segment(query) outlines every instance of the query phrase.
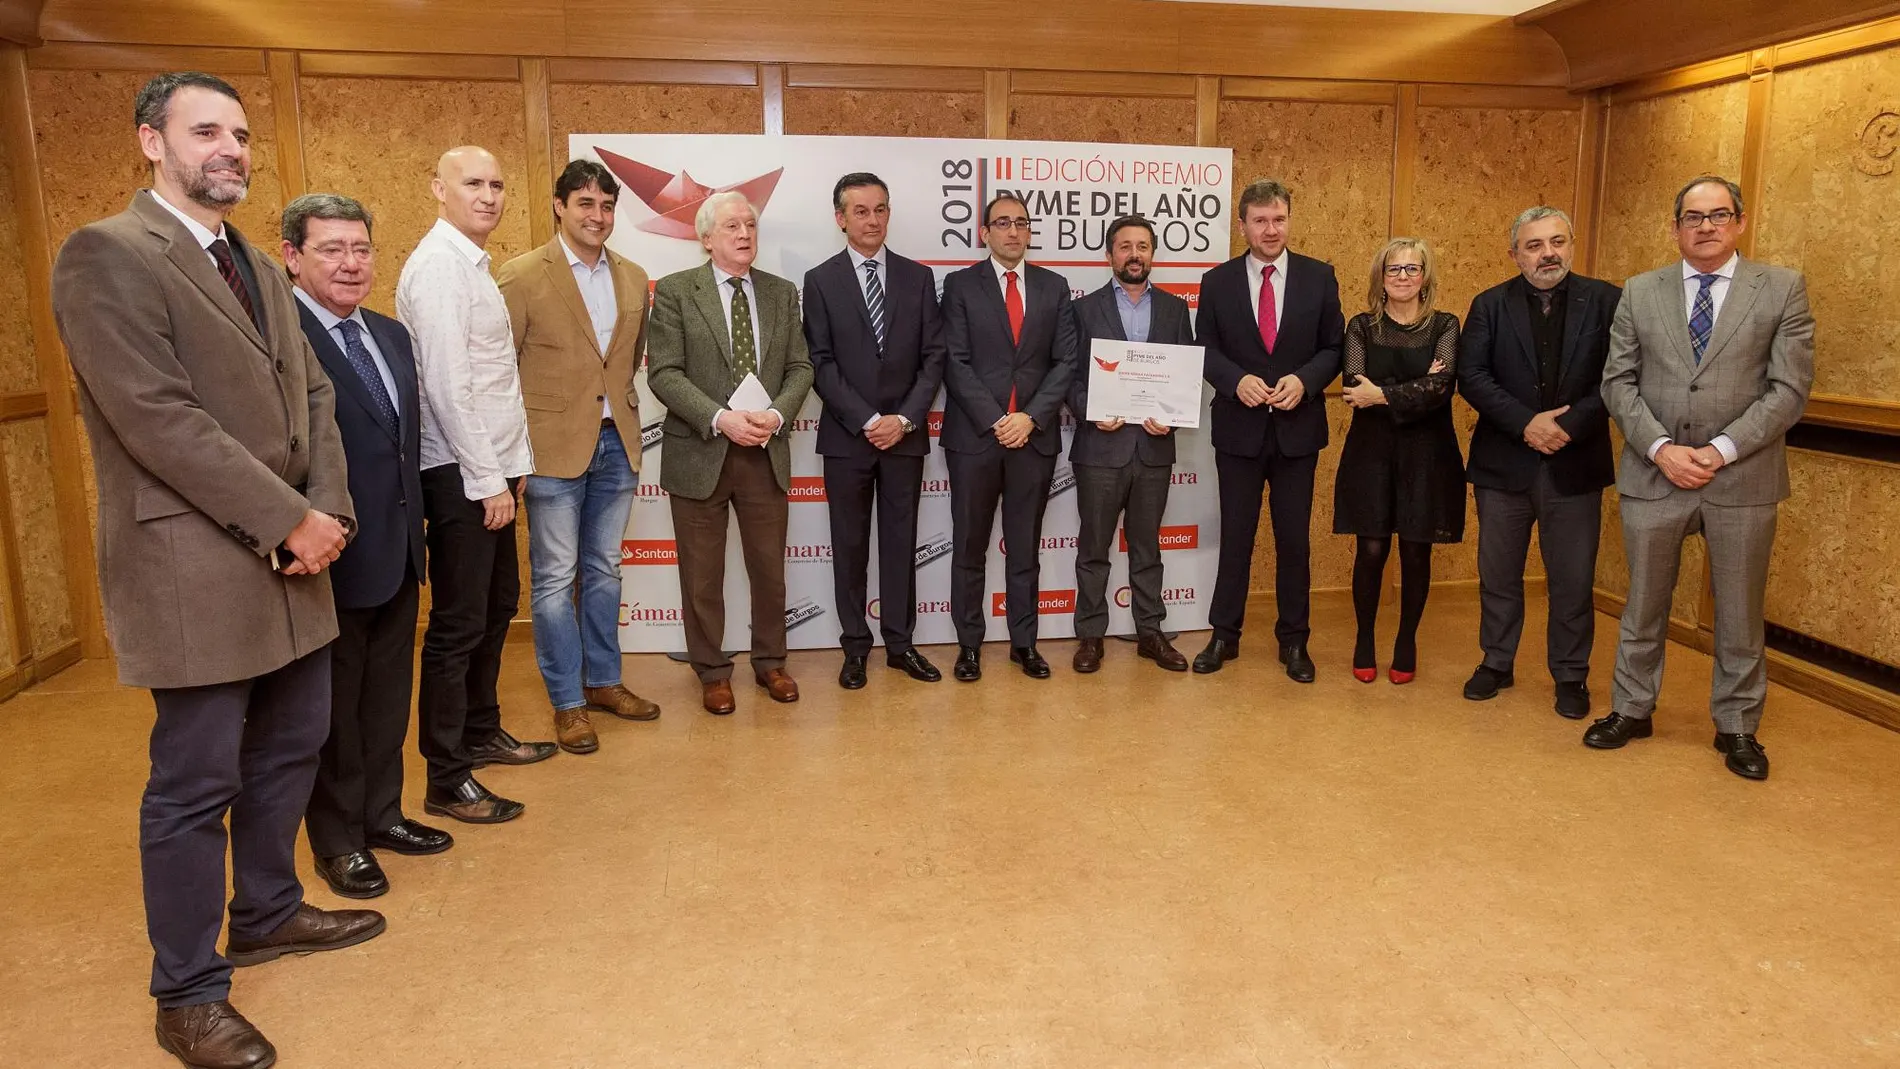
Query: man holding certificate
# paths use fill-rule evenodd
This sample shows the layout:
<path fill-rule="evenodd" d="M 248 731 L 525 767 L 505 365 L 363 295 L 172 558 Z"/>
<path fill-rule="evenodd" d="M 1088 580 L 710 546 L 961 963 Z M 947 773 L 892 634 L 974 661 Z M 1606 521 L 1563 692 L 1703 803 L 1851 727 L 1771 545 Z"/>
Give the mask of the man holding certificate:
<path fill-rule="evenodd" d="M 1182 298 L 1159 290 L 1149 280 L 1156 240 L 1152 224 L 1136 215 L 1111 222 L 1105 245 L 1114 280 L 1075 302 L 1078 332 L 1092 354 L 1084 373 L 1074 376 L 1069 403 L 1078 420 L 1070 454 L 1076 478 L 1080 523 L 1076 567 L 1076 632 L 1079 642 L 1072 663 L 1078 674 L 1099 670 L 1108 620 L 1106 593 L 1111 542 L 1120 518 L 1125 534 L 1139 654 L 1170 671 L 1187 671 L 1188 662 L 1165 638 L 1160 528 L 1169 491 L 1176 446 L 1165 410 L 1138 417 L 1122 373 L 1133 370 L 1131 357 L 1157 355 L 1173 346 L 1189 349 L 1173 362 L 1186 365 L 1182 378 L 1195 398 L 1181 416 L 1190 423 L 1198 416 L 1201 373 L 1200 349 L 1190 349 L 1193 337 L 1188 306 Z M 1151 397 L 1166 395 L 1164 389 L 1147 393 Z"/>

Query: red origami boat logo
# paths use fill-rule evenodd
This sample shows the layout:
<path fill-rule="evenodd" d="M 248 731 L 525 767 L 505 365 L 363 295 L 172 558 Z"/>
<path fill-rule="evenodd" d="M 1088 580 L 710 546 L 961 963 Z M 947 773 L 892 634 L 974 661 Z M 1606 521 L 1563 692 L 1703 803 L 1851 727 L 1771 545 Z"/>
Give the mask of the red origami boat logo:
<path fill-rule="evenodd" d="M 783 172 L 782 167 L 746 181 L 718 187 L 704 186 L 682 170 L 675 175 L 595 146 L 595 150 L 604 164 L 624 186 L 655 212 L 655 216 L 636 224 L 636 229 L 664 236 L 696 241 L 695 218 L 701 204 L 712 195 L 734 190 L 744 195 L 756 212 L 762 214 Z"/>
<path fill-rule="evenodd" d="M 1105 372 L 1111 373 L 1115 372 L 1119 365 L 1120 361 L 1107 361 L 1097 357 L 1092 357 L 1095 363 Z"/>

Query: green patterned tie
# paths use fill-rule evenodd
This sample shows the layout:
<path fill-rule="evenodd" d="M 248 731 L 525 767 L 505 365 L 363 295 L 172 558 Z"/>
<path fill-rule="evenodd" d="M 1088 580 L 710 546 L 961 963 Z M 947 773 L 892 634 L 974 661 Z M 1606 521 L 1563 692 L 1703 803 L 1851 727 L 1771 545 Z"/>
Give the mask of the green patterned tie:
<path fill-rule="evenodd" d="M 731 327 L 733 358 L 733 371 L 732 382 L 735 388 L 747 374 L 755 373 L 757 369 L 756 346 L 748 297 L 741 277 L 728 280 L 734 291 L 731 307 Z"/>

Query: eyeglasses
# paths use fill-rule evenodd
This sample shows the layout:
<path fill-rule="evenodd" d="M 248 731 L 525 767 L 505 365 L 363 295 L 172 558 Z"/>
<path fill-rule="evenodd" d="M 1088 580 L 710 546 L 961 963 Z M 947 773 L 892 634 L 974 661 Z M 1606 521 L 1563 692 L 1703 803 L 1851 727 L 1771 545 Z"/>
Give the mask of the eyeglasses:
<path fill-rule="evenodd" d="M 1031 220 L 1021 217 L 1009 217 L 990 220 L 986 225 L 989 229 L 1008 230 L 1013 229 L 1025 231 L 1029 231 L 1032 225 Z"/>
<path fill-rule="evenodd" d="M 1385 277 L 1396 278 L 1402 277 L 1413 278 L 1421 276 L 1423 272 L 1422 264 L 1398 264 L 1396 265 L 1385 265 L 1384 270 Z"/>
<path fill-rule="evenodd" d="M 367 261 L 373 259 L 374 253 L 373 246 L 366 244 L 348 244 L 327 243 L 311 247 L 309 252 L 320 260 L 330 263 L 337 263 L 352 257 Z"/>
<path fill-rule="evenodd" d="M 1726 209 L 1721 209 L 1711 212 L 1685 211 L 1678 218 L 1678 225 L 1689 228 L 1699 228 L 1705 220 L 1719 227 L 1728 225 L 1737 219 L 1739 213 Z"/>

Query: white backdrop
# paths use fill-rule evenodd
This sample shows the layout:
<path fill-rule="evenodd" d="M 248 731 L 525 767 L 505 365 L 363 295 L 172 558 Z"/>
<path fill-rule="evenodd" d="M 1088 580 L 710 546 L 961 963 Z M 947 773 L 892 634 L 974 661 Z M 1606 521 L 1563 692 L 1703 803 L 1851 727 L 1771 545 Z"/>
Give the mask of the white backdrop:
<path fill-rule="evenodd" d="M 891 188 L 890 248 L 945 273 L 985 256 L 974 226 L 988 197 L 1005 190 L 1022 195 L 1037 226 L 1029 260 L 1064 274 L 1077 297 L 1110 280 L 1102 249 L 1107 222 L 1135 212 L 1154 221 L 1159 233 L 1155 282 L 1195 302 L 1201 272 L 1227 257 L 1232 150 L 1055 142 L 802 136 L 581 134 L 570 137 L 570 157 L 600 159 L 623 183 L 611 246 L 658 277 L 700 265 L 706 256 L 691 232 L 696 205 L 712 192 L 739 187 L 761 211 L 759 268 L 802 285 L 805 272 L 844 247 L 830 204 L 836 178 L 851 171 L 874 171 Z M 668 497 L 659 487 L 664 409 L 646 388 L 644 369 L 638 374 L 644 443 L 641 482 L 623 547 L 622 649 L 631 652 L 677 652 L 684 649 L 676 555 Z M 840 633 L 831 575 L 832 548 L 816 434 L 822 403 L 814 389 L 791 435 L 793 482 L 786 554 L 788 642 L 792 648 L 836 647 Z M 1204 629 L 1215 572 L 1218 528 L 1217 488 L 1204 415 L 1201 430 L 1178 431 L 1178 456 L 1163 532 L 1167 626 L 1172 630 Z M 935 443 L 926 461 L 917 548 L 918 644 L 955 642 L 949 603 L 951 517 L 946 463 Z M 1067 449 L 1074 428 L 1065 410 L 1062 455 L 1053 478 L 1040 555 L 1043 638 L 1073 637 L 1077 513 Z M 727 542 L 727 649 L 749 649 L 749 602 L 735 519 Z M 988 564 L 988 640 L 1006 639 L 1000 512 Z M 1109 585 L 1111 635 L 1133 632 L 1125 551 L 1118 537 Z M 878 618 L 875 540 L 867 606 L 853 608 Z M 930 434 L 937 438 L 943 405 L 941 394 L 930 417 Z"/>

